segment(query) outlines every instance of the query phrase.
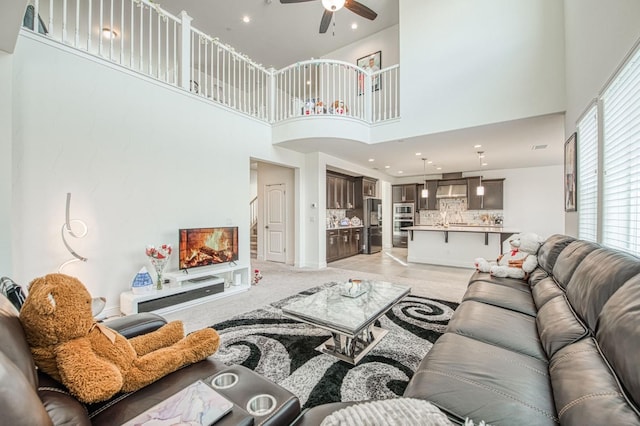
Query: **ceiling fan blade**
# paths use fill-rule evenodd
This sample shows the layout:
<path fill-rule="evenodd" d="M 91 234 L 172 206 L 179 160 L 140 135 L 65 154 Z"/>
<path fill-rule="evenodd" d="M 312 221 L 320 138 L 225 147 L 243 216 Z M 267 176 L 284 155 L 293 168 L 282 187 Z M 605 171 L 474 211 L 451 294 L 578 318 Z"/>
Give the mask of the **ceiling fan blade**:
<path fill-rule="evenodd" d="M 325 9 L 321 20 L 319 31 L 322 34 L 326 33 L 333 16 L 333 12 L 329 11 Z"/>
<path fill-rule="evenodd" d="M 367 19 L 372 20 L 376 19 L 377 13 L 372 10 L 371 9 L 355 0 L 346 0 L 344 7 L 357 14 Z"/>
<path fill-rule="evenodd" d="M 316 1 L 314 0 L 280 0 L 280 3 L 283 4 L 299 3 L 311 1 Z"/>

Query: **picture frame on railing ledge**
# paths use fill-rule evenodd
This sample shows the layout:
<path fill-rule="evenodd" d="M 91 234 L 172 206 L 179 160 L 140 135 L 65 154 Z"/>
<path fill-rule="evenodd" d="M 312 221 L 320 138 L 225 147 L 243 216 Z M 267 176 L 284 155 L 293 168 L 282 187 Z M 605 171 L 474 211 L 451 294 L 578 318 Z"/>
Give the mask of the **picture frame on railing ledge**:
<path fill-rule="evenodd" d="M 577 166 L 576 168 L 577 158 L 576 152 L 577 146 L 577 135 L 575 132 L 566 140 L 564 147 L 564 185 L 565 207 L 565 212 L 575 212 L 577 209 Z"/>
<path fill-rule="evenodd" d="M 381 50 L 376 52 L 357 59 L 356 65 L 359 67 L 371 72 L 378 71 L 381 69 Z M 372 91 L 378 91 L 381 87 L 380 76 L 378 73 L 372 80 Z M 364 76 L 360 74 L 358 83 L 359 95 L 362 95 L 364 92 Z"/>

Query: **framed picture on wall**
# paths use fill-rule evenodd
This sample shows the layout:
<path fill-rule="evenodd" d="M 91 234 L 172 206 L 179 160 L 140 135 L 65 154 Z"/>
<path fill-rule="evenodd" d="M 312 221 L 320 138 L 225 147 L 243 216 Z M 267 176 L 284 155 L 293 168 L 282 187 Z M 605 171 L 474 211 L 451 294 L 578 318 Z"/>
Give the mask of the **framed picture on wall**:
<path fill-rule="evenodd" d="M 564 188 L 565 210 L 567 212 L 575 212 L 577 208 L 577 154 L 576 150 L 577 146 L 577 135 L 575 132 L 566 140 L 564 147 Z"/>
<path fill-rule="evenodd" d="M 359 67 L 371 72 L 379 71 L 381 68 L 381 50 L 376 52 L 357 59 L 356 65 Z M 376 74 L 372 80 L 372 91 L 380 90 L 380 75 Z M 364 93 L 364 76 L 359 76 L 358 86 L 359 88 L 359 95 Z"/>

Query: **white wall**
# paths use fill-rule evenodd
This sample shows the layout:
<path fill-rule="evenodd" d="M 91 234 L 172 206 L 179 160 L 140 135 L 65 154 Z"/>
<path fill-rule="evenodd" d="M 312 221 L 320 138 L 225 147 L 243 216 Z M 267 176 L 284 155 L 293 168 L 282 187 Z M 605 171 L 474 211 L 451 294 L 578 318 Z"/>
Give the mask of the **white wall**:
<path fill-rule="evenodd" d="M 352 44 L 322 56 L 325 59 L 329 59 L 340 60 L 356 64 L 357 60 L 369 54 L 381 51 L 381 69 L 398 64 L 400 60 L 399 55 L 399 25 L 394 25 Z"/>
<path fill-rule="evenodd" d="M 201 101 L 185 92 L 135 76 L 116 67 L 94 62 L 63 47 L 53 47 L 21 35 L 13 59 L 13 191 L 2 198 L 14 201 L 15 219 L 10 226 L 13 245 L 13 275 L 18 282 L 27 283 L 35 277 L 55 271 L 60 263 L 70 258 L 60 239 L 60 228 L 63 223 L 66 192 L 72 192 L 71 217 L 85 220 L 90 230 L 83 240 L 71 239 L 71 247 L 89 259 L 87 263 L 74 263 L 63 271 L 81 279 L 92 294 L 107 296 L 107 310 L 119 306 L 119 293 L 127 289 L 136 272 L 143 266 L 151 267 L 143 251 L 147 244 L 177 243 L 179 227 L 237 225 L 240 229 L 240 263 L 249 264 L 250 155 L 298 168 L 304 160 L 303 155 L 271 147 L 268 125 Z M 178 268 L 175 255 L 170 261 L 169 270 Z"/>
<path fill-rule="evenodd" d="M 504 225 L 513 228 L 517 228 L 524 232 L 534 232 L 546 238 L 555 233 L 564 233 L 564 225 L 563 214 L 564 210 L 562 185 L 557 183 L 562 182 L 563 166 L 538 167 L 484 171 L 482 174 L 484 178 L 505 178 L 504 185 Z"/>
<path fill-rule="evenodd" d="M 11 78 L 13 61 L 12 56 L 0 50 L 0 200 L 4 200 L 0 204 L 0 276 L 12 276 L 12 252 L 11 248 L 12 236 L 11 216 L 12 210 L 12 99 L 12 91 Z"/>
<path fill-rule="evenodd" d="M 575 131 L 576 122 L 598 94 L 640 37 L 640 2 L 633 0 L 610 0 L 605 2 L 597 0 L 564 0 L 566 22 L 565 27 L 567 99 L 566 118 L 566 138 Z M 566 213 L 566 233 L 575 236 L 578 231 L 578 213 Z M 578 176 L 578 186 L 580 186 L 580 176 Z"/>
<path fill-rule="evenodd" d="M 470 0 L 400 0 L 400 29 L 401 97 L 402 130 L 409 136 L 458 129 L 563 111 L 565 106 L 564 85 L 563 4 L 556 0 L 523 1 L 503 0 L 474 1 Z"/>

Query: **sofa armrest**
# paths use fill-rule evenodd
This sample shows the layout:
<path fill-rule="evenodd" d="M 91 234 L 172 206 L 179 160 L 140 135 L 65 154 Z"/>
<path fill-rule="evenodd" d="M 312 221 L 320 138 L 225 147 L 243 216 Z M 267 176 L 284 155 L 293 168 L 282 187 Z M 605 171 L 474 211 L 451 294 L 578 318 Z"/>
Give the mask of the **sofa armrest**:
<path fill-rule="evenodd" d="M 145 312 L 116 318 L 107 320 L 105 320 L 103 324 L 116 331 L 128 339 L 154 331 L 168 323 L 165 319 L 159 315 L 153 313 Z"/>
<path fill-rule="evenodd" d="M 46 411 L 54 425 L 92 426 L 91 425 L 86 408 L 76 399 L 58 386 L 52 387 L 45 387 L 41 386 L 38 390 L 38 394 Z"/>

